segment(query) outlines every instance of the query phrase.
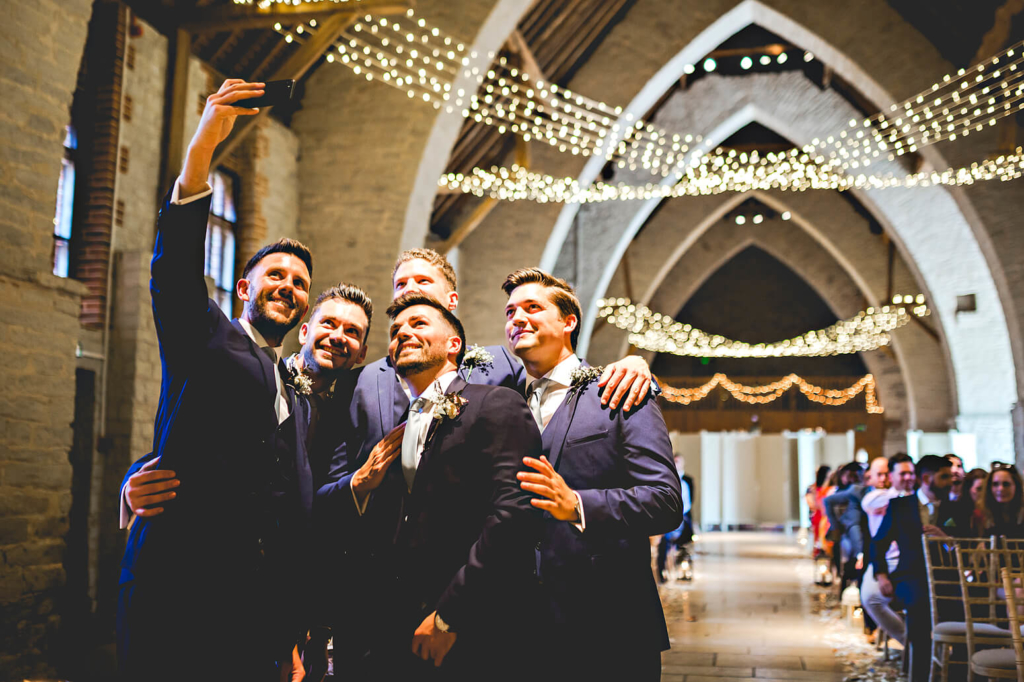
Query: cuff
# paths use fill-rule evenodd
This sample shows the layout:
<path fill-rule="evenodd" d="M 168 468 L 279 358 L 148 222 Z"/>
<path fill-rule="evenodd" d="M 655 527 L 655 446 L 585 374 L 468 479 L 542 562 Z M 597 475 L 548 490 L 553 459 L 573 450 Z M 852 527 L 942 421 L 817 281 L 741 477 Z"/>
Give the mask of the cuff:
<path fill-rule="evenodd" d="M 363 516 L 367 508 L 372 493 L 366 497 L 364 501 L 360 503 L 355 491 L 350 487 L 352 494 L 354 503 L 359 516 Z"/>
<path fill-rule="evenodd" d="M 586 522 L 584 509 L 582 499 L 579 493 L 575 491 L 573 491 L 577 501 L 576 506 L 577 512 L 580 518 L 579 522 L 573 522 L 572 524 L 581 534 L 586 530 Z"/>
<path fill-rule="evenodd" d="M 176 180 L 171 194 L 170 203 L 176 205 L 184 205 L 206 197 L 212 194 L 212 189 L 207 182 L 205 190 L 197 194 L 184 198 L 180 198 L 180 180 Z"/>
<path fill-rule="evenodd" d="M 119 528 L 123 529 L 127 528 L 132 514 L 131 510 L 129 509 L 127 500 L 125 486 L 122 486 L 120 498 L 119 523 Z"/>

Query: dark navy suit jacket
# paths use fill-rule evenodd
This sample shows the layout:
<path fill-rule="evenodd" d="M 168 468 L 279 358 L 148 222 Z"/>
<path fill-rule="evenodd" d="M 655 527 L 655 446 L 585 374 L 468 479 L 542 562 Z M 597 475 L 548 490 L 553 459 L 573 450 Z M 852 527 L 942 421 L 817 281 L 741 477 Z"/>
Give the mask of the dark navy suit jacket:
<path fill-rule="evenodd" d="M 363 464 L 375 445 L 397 426 L 404 422 L 409 408 L 409 402 L 387 357 L 354 370 L 344 381 L 340 380 L 335 392 L 336 409 L 349 417 L 327 474 L 327 484 L 320 487 L 316 500 L 318 516 L 324 516 L 327 523 L 351 517 L 356 512 L 350 487 L 351 474 Z M 475 368 L 469 375 L 469 383 L 480 385 L 503 386 L 514 389 L 521 384 L 525 369 L 503 346 L 489 346 L 488 350 L 494 359 L 491 366 Z M 461 370 L 459 375 L 466 378 L 466 370 Z"/>
<path fill-rule="evenodd" d="M 662 606 L 652 572 L 649 536 L 670 532 L 681 524 L 683 515 L 680 481 L 674 462 L 668 432 L 658 404 L 650 395 L 628 414 L 601 406 L 598 383 L 592 382 L 570 393 L 552 416 L 543 433 L 544 450 L 555 469 L 582 500 L 586 526 L 581 534 L 573 524 L 556 520 L 546 513 L 545 536 L 539 548 L 540 573 L 545 597 L 552 609 L 553 637 L 572 637 L 579 646 L 595 651 L 661 651 L 670 647 Z"/>
<path fill-rule="evenodd" d="M 160 466 L 175 470 L 182 483 L 176 499 L 164 505 L 166 512 L 158 517 L 135 519 L 121 566 L 121 582 L 154 587 L 165 595 L 194 595 L 211 586 L 203 612 L 184 615 L 195 623 L 245 615 L 219 612 L 245 602 L 246 596 L 237 593 L 268 581 L 276 584 L 288 552 L 305 542 L 312 509 L 312 481 L 304 445 L 309 416 L 308 402 L 287 385 L 290 417 L 279 426 L 275 405 L 277 393 L 273 362 L 246 334 L 237 320 L 229 320 L 207 295 L 204 274 L 205 237 L 210 198 L 176 206 L 166 199 L 160 213 L 152 267 L 151 291 L 162 364 L 161 393 L 154 431 L 153 456 L 161 456 Z"/>

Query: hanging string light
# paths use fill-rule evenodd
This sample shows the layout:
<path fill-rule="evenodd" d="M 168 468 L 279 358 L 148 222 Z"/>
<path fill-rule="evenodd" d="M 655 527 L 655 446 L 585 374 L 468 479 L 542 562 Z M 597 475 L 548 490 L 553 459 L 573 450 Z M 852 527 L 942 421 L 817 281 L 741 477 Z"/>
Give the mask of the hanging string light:
<path fill-rule="evenodd" d="M 1012 153 L 959 168 L 915 173 L 899 176 L 894 174 L 846 175 L 812 163 L 790 158 L 787 154 L 759 156 L 756 151 L 749 155 L 732 150 L 721 156 L 704 156 L 698 165 L 689 168 L 677 183 L 639 185 L 596 183 L 583 188 L 573 177 L 558 178 L 530 171 L 517 165 L 506 168 L 493 167 L 490 171 L 475 168 L 469 174 L 451 173 L 442 176 L 437 183 L 444 191 L 466 193 L 508 201 L 530 200 L 545 203 L 591 203 L 658 198 L 717 195 L 726 192 L 741 192 L 774 190 L 801 191 L 812 189 L 848 190 L 887 189 L 899 187 L 962 186 L 990 180 L 1008 181 L 1020 178 L 1024 171 L 1024 149 L 1019 147 Z"/>
<path fill-rule="evenodd" d="M 877 402 L 875 381 L 872 374 L 868 374 L 846 389 L 828 389 L 811 384 L 796 374 L 791 374 L 778 381 L 763 386 L 747 386 L 731 381 L 725 374 L 717 373 L 706 383 L 696 388 L 675 388 L 657 379 L 662 391 L 662 397 L 671 402 L 685 405 L 704 400 L 716 386 L 721 386 L 735 399 L 748 404 L 766 404 L 775 401 L 795 384 L 807 399 L 820 404 L 831 406 L 842 406 L 863 392 L 865 393 L 866 411 L 871 414 L 882 414 L 885 410 Z"/>
<path fill-rule="evenodd" d="M 598 300 L 598 316 L 619 328 L 629 332 L 628 340 L 631 345 L 654 352 L 694 357 L 739 358 L 800 357 L 830 356 L 874 350 L 891 342 L 890 332 L 907 324 L 912 316 L 923 317 L 930 314 L 923 295 L 913 296 L 894 295 L 892 305 L 868 309 L 823 329 L 808 331 L 803 335 L 777 342 L 751 344 L 712 334 L 652 311 L 644 305 L 635 305 L 625 298 L 603 299 Z"/>
<path fill-rule="evenodd" d="M 261 9 L 267 9 L 273 6 L 290 6 L 311 5 L 324 4 L 328 3 L 342 5 L 356 5 L 361 4 L 365 0 L 233 0 L 233 4 L 255 6 Z"/>
<path fill-rule="evenodd" d="M 366 16 L 344 32 L 327 56 L 328 61 L 345 65 L 358 75 L 401 89 L 413 98 L 507 132 L 544 143 L 573 155 L 600 156 L 621 168 L 679 180 L 673 187 L 657 184 L 578 187 L 575 181 L 513 170 L 511 174 L 475 169 L 467 176 L 446 175 L 438 181 L 442 188 L 508 200 L 584 202 L 674 196 L 694 196 L 755 189 L 869 189 L 906 186 L 961 185 L 990 179 L 1013 180 L 1022 175 L 1020 152 L 966 167 L 899 177 L 889 174 L 848 174 L 883 156 L 889 160 L 944 139 L 953 139 L 995 124 L 998 119 L 1024 109 L 1024 42 L 968 70 L 962 70 L 903 102 L 891 106 L 889 113 L 849 122 L 849 128 L 798 149 L 749 160 L 736 157 L 735 150 L 710 150 L 699 135 L 670 133 L 617 107 L 534 78 L 491 52 L 484 56 L 467 48 L 467 43 L 430 25 L 410 8 L 403 17 Z M 278 24 L 275 28 L 295 43 L 315 32 L 315 26 L 303 24 L 287 28 Z M 469 80 L 474 90 L 454 86 L 459 76 Z"/>

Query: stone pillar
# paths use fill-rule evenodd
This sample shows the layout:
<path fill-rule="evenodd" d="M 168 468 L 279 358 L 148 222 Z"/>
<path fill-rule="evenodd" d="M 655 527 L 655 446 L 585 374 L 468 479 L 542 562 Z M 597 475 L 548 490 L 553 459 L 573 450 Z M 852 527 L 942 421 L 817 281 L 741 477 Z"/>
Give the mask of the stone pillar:
<path fill-rule="evenodd" d="M 700 437 L 701 477 L 698 482 L 701 493 L 701 512 L 702 524 L 705 529 L 710 529 L 722 523 L 722 434 L 702 431 Z"/>

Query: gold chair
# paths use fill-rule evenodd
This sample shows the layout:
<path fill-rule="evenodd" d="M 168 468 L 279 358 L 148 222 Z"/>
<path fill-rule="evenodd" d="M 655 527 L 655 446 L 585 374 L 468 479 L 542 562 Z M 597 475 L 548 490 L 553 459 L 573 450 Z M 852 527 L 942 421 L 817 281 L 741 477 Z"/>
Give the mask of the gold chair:
<path fill-rule="evenodd" d="M 1013 644 L 1013 650 L 1016 662 L 1017 680 L 1024 682 L 1024 643 L 1021 631 L 1021 619 L 1016 596 L 1016 590 L 1024 586 L 1024 574 L 1012 572 L 1004 566 L 1001 571 L 1005 594 L 1008 617 Z"/>
<path fill-rule="evenodd" d="M 933 680 L 936 667 L 940 672 L 941 682 L 949 682 L 949 664 L 968 665 L 968 660 L 953 660 L 951 656 L 955 645 L 967 646 L 967 625 L 964 621 L 940 620 L 941 606 L 948 605 L 956 608 L 963 603 L 954 547 L 974 549 L 987 549 L 992 541 L 985 539 L 937 537 L 923 536 L 922 540 L 927 571 L 932 631 L 932 647 L 929 680 Z M 987 623 L 978 623 L 975 628 L 976 641 L 980 644 L 1009 645 L 1010 632 Z"/>
<path fill-rule="evenodd" d="M 973 680 L 975 674 L 998 679 L 1017 679 L 1016 658 L 1012 648 L 1008 648 L 1012 643 L 1013 636 L 1009 629 L 1009 618 L 1001 613 L 998 607 L 1003 601 L 999 594 L 1003 588 L 1000 565 L 1011 560 L 1010 555 L 1020 556 L 1015 553 L 985 548 L 972 549 L 958 546 L 955 551 L 964 608 L 968 657 L 968 680 Z M 994 646 L 1003 648 L 978 649 L 978 646 Z M 1001 636 L 992 636 L 998 632 L 1005 633 Z"/>

